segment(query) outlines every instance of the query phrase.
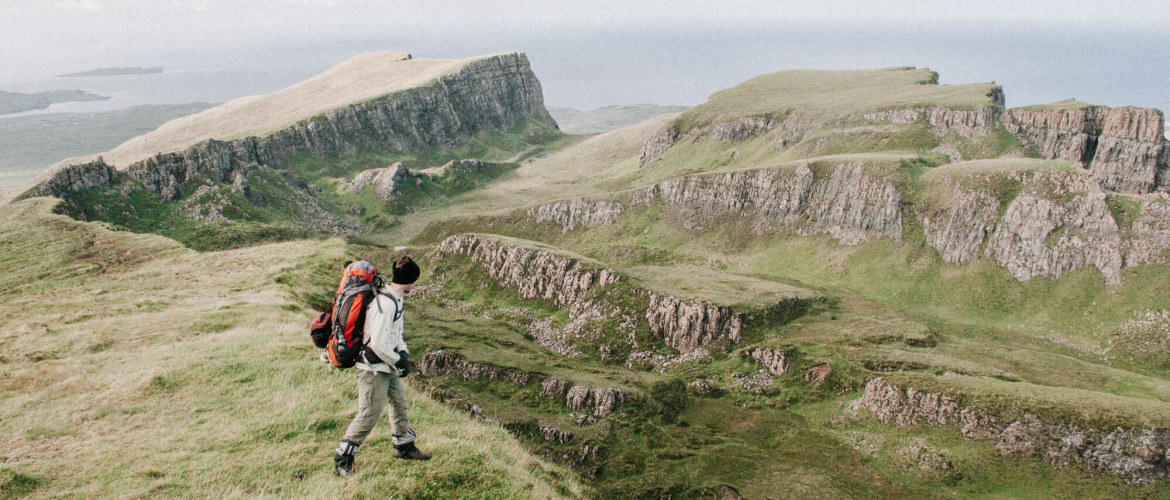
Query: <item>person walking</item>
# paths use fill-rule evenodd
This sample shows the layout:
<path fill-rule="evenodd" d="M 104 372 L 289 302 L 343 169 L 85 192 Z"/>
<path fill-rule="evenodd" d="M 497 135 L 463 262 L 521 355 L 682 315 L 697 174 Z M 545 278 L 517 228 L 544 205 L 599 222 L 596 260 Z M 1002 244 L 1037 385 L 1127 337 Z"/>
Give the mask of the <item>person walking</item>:
<path fill-rule="evenodd" d="M 349 426 L 334 457 L 335 474 L 348 478 L 354 471 L 354 455 L 375 426 L 385 406 L 389 403 L 392 438 L 396 458 L 416 460 L 429 460 L 431 455 L 420 451 L 415 444 L 416 434 L 409 426 L 408 417 L 409 404 L 401 379 L 410 373 L 409 352 L 403 337 L 403 299 L 412 290 L 420 275 L 420 268 L 407 255 L 393 265 L 391 282 L 381 286 L 375 298 L 366 309 L 366 320 L 363 330 L 365 347 L 355 366 L 358 380 L 358 412 Z"/>

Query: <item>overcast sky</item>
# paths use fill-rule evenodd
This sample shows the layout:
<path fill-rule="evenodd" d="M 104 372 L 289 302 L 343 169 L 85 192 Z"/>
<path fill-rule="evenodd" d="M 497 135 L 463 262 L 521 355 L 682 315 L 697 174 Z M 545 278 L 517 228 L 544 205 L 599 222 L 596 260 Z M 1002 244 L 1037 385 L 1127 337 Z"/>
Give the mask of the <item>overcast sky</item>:
<path fill-rule="evenodd" d="M 404 36 L 429 37 L 447 31 L 480 33 L 485 36 L 518 30 L 577 29 L 589 27 L 735 26 L 740 24 L 783 23 L 910 23 L 951 24 L 1031 22 L 1070 27 L 1100 25 L 1170 27 L 1170 3 L 1165 0 L 1082 0 L 1062 1 L 976 0 L 945 1 L 807 0 L 792 1 L 738 0 L 702 1 L 688 0 L 593 0 L 583 2 L 516 0 L 3 0 L 0 4 L 0 33 L 4 33 L 0 64 L 4 71 L 43 71 L 83 59 L 120 53 L 146 56 L 163 52 L 274 46 L 299 41 L 362 38 L 393 33 Z"/>
<path fill-rule="evenodd" d="M 592 0 L 585 2 L 513 0 L 0 0 L 0 83 L 107 66 L 190 65 L 197 60 L 277 67 L 286 73 L 263 85 L 288 85 L 363 51 L 392 49 L 412 52 L 418 57 L 466 57 L 499 51 L 527 51 L 553 105 L 625 104 L 662 97 L 658 104 L 698 104 L 708 93 L 761 73 L 790 68 L 869 68 L 908 64 L 943 69 L 943 83 L 1012 80 L 996 64 L 1043 69 L 1048 59 L 1086 54 L 1083 72 L 1123 73 L 1138 66 L 1165 65 L 1164 39 L 1131 37 L 1132 33 L 1170 32 L 1170 0 L 1079 0 L 1065 1 L 973 0 L 947 1 L 810 0 L 788 1 L 738 0 Z M 604 84 L 623 74 L 661 78 L 662 93 L 628 91 L 637 81 L 615 83 L 608 91 Z M 1125 76 L 1131 86 L 1165 86 L 1162 73 Z M 699 68 L 669 89 L 671 75 L 648 75 L 653 71 L 676 72 L 683 67 Z M 1057 88 L 1054 95 L 1081 97 L 1092 91 Z M 1149 98 L 1121 96 L 1123 103 L 1152 105 Z M 967 44 L 986 44 L 987 58 L 977 65 L 980 53 Z M 630 54 L 653 44 L 653 53 Z M 1044 78 L 1070 78 L 1057 72 Z M 599 82 L 585 85 L 592 73 Z M 1027 43 L 1010 40 L 1029 36 Z"/>

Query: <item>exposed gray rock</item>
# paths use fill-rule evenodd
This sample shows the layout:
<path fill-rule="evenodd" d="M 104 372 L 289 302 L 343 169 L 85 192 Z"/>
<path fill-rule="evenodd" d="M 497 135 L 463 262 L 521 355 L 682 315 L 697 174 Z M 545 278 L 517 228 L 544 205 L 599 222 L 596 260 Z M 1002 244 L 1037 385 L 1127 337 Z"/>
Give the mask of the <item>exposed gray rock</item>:
<path fill-rule="evenodd" d="M 558 400 L 564 399 L 572 385 L 569 381 L 552 379 L 548 379 L 541 383 L 542 388 L 540 393 L 540 397 L 549 399 Z"/>
<path fill-rule="evenodd" d="M 936 426 L 956 426 L 967 439 L 995 439 L 998 452 L 1003 456 L 1015 458 L 1038 458 L 1055 467 L 1063 467 L 1075 464 L 1105 470 L 1123 477 L 1132 484 L 1145 484 L 1170 477 L 1170 430 L 1119 427 L 1109 432 L 1062 423 L 1048 423 L 1034 415 L 1026 414 L 1005 426 L 985 409 L 961 405 L 946 395 L 926 393 L 910 388 L 902 389 L 880 377 L 868 382 L 860 401 L 877 421 L 905 426 L 924 424 Z"/>
<path fill-rule="evenodd" d="M 566 202 L 562 201 L 530 208 L 527 213 L 530 219 L 534 219 L 537 223 L 548 222 L 553 222 L 561 226 L 563 234 L 578 227 L 591 228 L 613 224 L 624 209 L 621 204 L 602 201 L 595 201 L 583 198 L 577 198 Z"/>
<path fill-rule="evenodd" d="M 595 418 L 604 418 L 613 413 L 619 406 L 627 401 L 628 395 L 624 390 L 617 388 L 575 386 L 568 390 L 566 398 L 566 406 L 575 411 L 590 410 Z"/>
<path fill-rule="evenodd" d="M 825 231 L 844 245 L 860 244 L 873 238 L 887 237 L 900 242 L 902 232 L 901 191 L 889 181 L 867 174 L 865 164 L 850 163 L 836 166 L 830 178 L 816 181 L 810 192 L 806 212 L 812 222 L 810 226 L 797 232 L 807 234 Z"/>
<path fill-rule="evenodd" d="M 115 168 L 106 164 L 99 156 L 96 160 L 86 163 L 67 166 L 58 171 L 38 188 L 35 196 L 55 196 L 60 197 L 67 192 L 75 192 L 93 188 L 109 188 L 121 182 L 123 175 Z"/>
<path fill-rule="evenodd" d="M 802 166 L 790 171 L 764 169 L 755 171 L 685 177 L 669 180 L 631 194 L 631 205 L 648 205 L 661 198 L 668 215 L 678 218 L 689 229 L 700 229 L 728 216 L 751 217 L 752 232 L 759 234 L 793 228 L 800 234 L 828 233 L 846 245 L 858 244 L 877 237 L 888 237 L 900 241 L 902 232 L 901 191 L 887 180 L 869 174 L 864 164 L 848 163 L 836 166 L 829 178 L 816 180 L 811 168 Z M 804 214 L 809 215 L 809 223 L 802 227 L 792 226 Z"/>
<path fill-rule="evenodd" d="M 678 130 L 673 124 L 660 129 L 645 142 L 640 154 L 639 161 L 639 169 L 661 157 L 664 153 L 670 149 L 678 138 Z"/>
<path fill-rule="evenodd" d="M 768 132 L 781 123 L 769 116 L 744 117 L 728 122 L 719 122 L 712 124 L 705 136 L 704 140 L 716 142 L 739 142 L 760 136 Z"/>
<path fill-rule="evenodd" d="M 1061 205 L 1030 195 L 1020 195 L 1011 204 L 989 239 L 986 255 L 1007 267 L 1014 277 L 1022 281 L 1035 276 L 1043 276 L 1054 279 L 1086 265 L 1095 265 L 1103 274 L 1107 284 L 1120 284 L 1122 257 L 1118 228 L 1105 201 L 1105 193 L 1096 192 L 1077 195 L 1069 202 Z"/>
<path fill-rule="evenodd" d="M 953 199 L 942 211 L 930 215 L 918 213 L 922 222 L 927 244 L 936 249 L 943 260 L 948 263 L 964 263 L 973 261 L 978 258 L 979 250 L 986 236 L 995 225 L 999 209 L 999 201 L 985 192 L 969 189 L 954 185 L 952 189 Z"/>
<path fill-rule="evenodd" d="M 542 90 L 523 53 L 511 53 L 476 60 L 451 74 L 440 77 L 437 85 L 420 86 L 328 112 L 262 138 L 249 137 L 228 142 L 209 140 L 180 152 L 159 154 L 130 165 L 121 174 L 143 184 L 147 190 L 172 201 L 182 198 L 181 185 L 196 175 L 231 183 L 233 170 L 251 163 L 263 166 L 277 166 L 297 152 L 309 152 L 334 157 L 353 155 L 359 147 L 379 151 L 391 149 L 407 153 L 430 147 L 454 148 L 466 144 L 474 134 L 482 130 L 512 130 L 525 116 L 556 124 L 544 108 Z M 77 178 L 101 178 L 101 172 L 79 175 L 78 169 L 102 168 L 105 163 L 80 165 L 68 173 L 66 168 L 55 174 L 46 184 L 51 190 L 71 186 Z"/>
<path fill-rule="evenodd" d="M 1168 252 L 1170 248 L 1170 207 L 1163 202 L 1151 201 L 1146 201 L 1142 203 L 1141 214 L 1132 224 L 1132 230 L 1133 238 L 1129 240 L 1130 248 L 1126 256 L 1126 267 L 1132 267 L 1146 263 L 1170 264 L 1170 256 Z"/>
<path fill-rule="evenodd" d="M 1088 169 L 1104 189 L 1126 193 L 1148 193 L 1159 187 L 1159 175 L 1170 165 L 1170 144 L 1164 136 L 1164 115 L 1157 109 L 1125 107 L 1111 109 L 1101 105 L 1074 110 L 1041 110 L 1013 109 L 1006 112 L 1002 120 L 1007 131 L 1022 135 L 1030 145 L 1046 158 L 1067 160 L 1080 167 Z"/>
<path fill-rule="evenodd" d="M 646 312 L 651 331 L 657 338 L 662 338 L 666 344 L 684 353 L 723 339 L 736 343 L 740 341 L 743 325 L 742 316 L 733 313 L 730 309 L 708 305 L 696 301 L 689 304 L 673 297 L 663 296 L 649 292 L 650 305 Z"/>
<path fill-rule="evenodd" d="M 750 357 L 756 363 L 764 367 L 772 376 L 781 376 L 787 373 L 791 360 L 789 356 L 784 352 L 772 349 L 754 349 L 749 352 Z"/>
<path fill-rule="evenodd" d="M 561 429 L 551 424 L 543 424 L 543 423 L 538 426 L 541 437 L 546 441 L 561 444 L 566 444 L 572 441 L 573 437 L 572 433 Z"/>
<path fill-rule="evenodd" d="M 995 105 L 980 107 L 970 110 L 953 109 L 939 106 L 885 109 L 862 114 L 863 118 L 869 121 L 891 122 L 897 124 L 907 124 L 925 119 L 934 129 L 935 133 L 942 135 L 953 133 L 966 138 L 984 137 L 993 134 L 998 125 L 1000 115 L 1003 111 L 1003 103 L 1004 97 L 1001 88 L 997 87 L 990 95 Z"/>
<path fill-rule="evenodd" d="M 504 369 L 481 363 L 472 362 L 458 354 L 442 350 L 425 352 L 418 363 L 418 368 L 421 374 L 428 377 L 433 377 L 449 373 L 458 374 L 466 380 L 482 379 L 493 380 L 504 380 L 519 386 L 527 385 L 532 378 L 531 374 L 510 369 Z"/>
<path fill-rule="evenodd" d="M 527 299 L 547 299 L 562 307 L 576 305 L 583 296 L 596 288 L 616 283 L 620 277 L 606 269 L 594 269 L 583 266 L 575 260 L 543 251 L 516 246 L 503 245 L 474 235 L 455 235 L 444 240 L 437 248 L 441 254 L 465 254 L 474 262 L 481 265 L 502 286 L 516 289 L 521 296 Z"/>

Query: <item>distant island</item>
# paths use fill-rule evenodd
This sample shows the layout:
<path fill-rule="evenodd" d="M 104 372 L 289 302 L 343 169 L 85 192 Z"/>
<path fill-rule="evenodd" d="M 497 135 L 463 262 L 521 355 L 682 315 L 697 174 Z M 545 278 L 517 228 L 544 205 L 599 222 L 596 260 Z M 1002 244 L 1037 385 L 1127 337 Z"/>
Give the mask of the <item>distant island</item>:
<path fill-rule="evenodd" d="M 55 77 L 62 78 L 87 77 L 102 77 L 132 75 L 159 74 L 163 72 L 163 68 L 159 67 L 144 68 L 142 67 L 111 67 L 90 70 L 81 72 L 58 75 Z"/>
<path fill-rule="evenodd" d="M 93 94 L 82 90 L 55 90 L 51 91 L 29 94 L 15 93 L 0 91 L 0 115 L 47 108 L 52 104 L 66 102 L 95 101 L 111 99 L 110 97 Z"/>

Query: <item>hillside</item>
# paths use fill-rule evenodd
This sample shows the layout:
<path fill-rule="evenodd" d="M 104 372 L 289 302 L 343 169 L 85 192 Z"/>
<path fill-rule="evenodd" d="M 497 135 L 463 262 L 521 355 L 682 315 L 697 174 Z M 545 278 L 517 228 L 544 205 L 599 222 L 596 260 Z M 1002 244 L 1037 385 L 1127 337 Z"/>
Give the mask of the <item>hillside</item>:
<path fill-rule="evenodd" d="M 409 340 L 419 370 L 414 389 L 487 423 L 537 457 L 570 470 L 590 498 L 1170 498 L 1170 366 L 1166 333 L 1170 327 L 1170 199 L 1165 179 L 1170 157 L 1161 111 L 1063 102 L 1049 106 L 1009 109 L 995 84 L 944 86 L 930 70 L 895 68 L 869 71 L 783 72 L 762 76 L 713 95 L 704 105 L 589 137 L 564 137 L 527 104 L 535 97 L 500 98 L 516 111 L 471 133 L 431 127 L 411 140 L 389 138 L 376 153 L 374 134 L 343 138 L 352 150 L 328 140 L 289 154 L 261 154 L 256 142 L 205 143 L 187 153 L 117 170 L 100 161 L 64 170 L 3 210 L 42 214 L 32 227 L 108 228 L 45 214 L 48 194 L 62 198 L 55 212 L 173 237 L 206 253 L 171 247 L 185 258 L 223 262 L 205 280 L 229 279 L 232 257 L 276 250 L 267 263 L 288 303 L 304 315 L 326 303 L 341 252 L 382 266 L 408 251 L 425 271 L 410 305 Z M 25 228 L 4 242 L 27 261 L 35 257 L 35 233 Z M 16 320 L 23 332 L 68 331 L 64 317 Z M 202 176 L 164 184 L 153 173 L 180 171 L 166 165 L 191 165 Z M 192 321 L 231 323 L 232 308 L 191 315 Z M 198 391 L 211 383 L 182 371 L 180 391 Z M 500 483 L 480 483 L 506 492 L 518 473 L 498 466 Z M 293 127 L 338 126 L 346 112 Z M 280 205 L 289 193 L 305 193 L 302 206 Z M 322 241 L 258 245 L 311 235 Z M 106 233 L 143 241 L 165 241 L 118 231 Z M 23 273 L 13 280 L 32 286 L 40 280 Z M 316 383 L 307 378 L 283 381 L 288 387 Z M 301 247 L 318 249 L 316 256 L 298 257 Z"/>
<path fill-rule="evenodd" d="M 363 453 L 360 480 L 338 481 L 329 467 L 331 453 L 356 407 L 352 373 L 332 374 L 321 364 L 303 329 L 314 313 L 286 297 L 288 290 L 307 287 L 304 277 L 326 276 L 349 256 L 341 242 L 293 242 L 202 255 L 156 235 L 137 235 L 49 213 L 55 201 L 40 199 L 0 208 L 0 242 L 7 257 L 1 265 L 7 329 L 1 337 L 0 376 L 0 489 L 5 497 L 105 497 L 236 498 L 272 495 L 301 498 L 407 497 L 412 498 L 555 498 L 577 496 L 580 487 L 559 468 L 529 454 L 514 437 L 434 401 L 421 391 L 410 389 L 412 421 L 436 458 L 424 466 L 394 460 L 386 433 L 375 433 Z"/>
<path fill-rule="evenodd" d="M 586 135 L 606 132 L 633 125 L 662 114 L 679 113 L 687 110 L 688 106 L 661 106 L 645 104 L 640 105 L 608 106 L 587 111 L 570 108 L 548 107 L 549 112 L 557 122 L 561 130 L 568 134 Z"/>

